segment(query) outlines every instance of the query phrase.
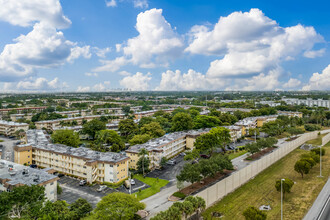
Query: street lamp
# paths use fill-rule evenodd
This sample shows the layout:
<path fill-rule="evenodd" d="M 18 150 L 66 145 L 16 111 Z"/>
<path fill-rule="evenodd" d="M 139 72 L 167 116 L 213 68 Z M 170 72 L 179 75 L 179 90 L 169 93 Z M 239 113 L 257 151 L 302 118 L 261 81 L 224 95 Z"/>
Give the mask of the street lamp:
<path fill-rule="evenodd" d="M 317 177 L 323 177 L 322 174 L 322 155 L 321 157 L 322 153 L 322 143 L 320 146 L 320 175 Z"/>
<path fill-rule="evenodd" d="M 283 189 L 282 182 L 286 180 L 285 179 L 281 179 L 281 220 L 283 220 Z"/>

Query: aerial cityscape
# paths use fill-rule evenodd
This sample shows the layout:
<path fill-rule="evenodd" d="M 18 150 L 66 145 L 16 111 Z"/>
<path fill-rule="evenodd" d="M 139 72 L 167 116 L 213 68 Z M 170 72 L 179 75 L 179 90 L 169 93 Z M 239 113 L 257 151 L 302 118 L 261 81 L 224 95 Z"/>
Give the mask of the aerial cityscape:
<path fill-rule="evenodd" d="M 238 1 L 110 0 L 95 1 L 61 0 L 0 0 L 1 53 L 0 58 L 0 219 L 87 220 L 97 219 L 116 220 L 144 219 L 157 220 L 205 219 L 246 220 L 286 219 L 291 220 L 330 220 L 330 69 L 328 43 L 330 36 L 329 3 L 324 1 L 305 2 L 297 1 Z"/>

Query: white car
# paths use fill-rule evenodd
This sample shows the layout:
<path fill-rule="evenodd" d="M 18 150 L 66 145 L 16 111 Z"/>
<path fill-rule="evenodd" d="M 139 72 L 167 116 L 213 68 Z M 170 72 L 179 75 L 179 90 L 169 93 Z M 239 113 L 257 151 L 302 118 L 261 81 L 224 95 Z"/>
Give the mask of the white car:
<path fill-rule="evenodd" d="M 131 185 L 135 185 L 135 180 L 133 179 L 129 180 L 131 181 Z"/>
<path fill-rule="evenodd" d="M 96 190 L 99 192 L 101 192 L 107 188 L 107 186 L 103 185 L 102 185 Z"/>

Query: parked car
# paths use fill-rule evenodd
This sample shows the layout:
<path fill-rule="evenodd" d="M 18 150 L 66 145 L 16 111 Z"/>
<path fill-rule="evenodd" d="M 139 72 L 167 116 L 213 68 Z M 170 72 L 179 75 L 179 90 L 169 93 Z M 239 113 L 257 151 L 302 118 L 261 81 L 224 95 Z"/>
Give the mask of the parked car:
<path fill-rule="evenodd" d="M 62 173 L 59 173 L 58 176 L 59 177 L 61 177 L 66 176 Z"/>
<path fill-rule="evenodd" d="M 79 183 L 80 186 L 83 186 L 87 184 L 87 181 L 85 180 L 81 180 Z"/>
<path fill-rule="evenodd" d="M 210 155 L 201 154 L 200 157 L 204 159 L 209 159 L 210 157 Z"/>
<path fill-rule="evenodd" d="M 35 164 L 31 164 L 30 167 L 33 168 L 37 168 L 37 165 Z"/>
<path fill-rule="evenodd" d="M 130 181 L 131 185 L 135 185 L 135 180 L 133 179 L 131 179 L 131 183 Z"/>
<path fill-rule="evenodd" d="M 167 164 L 170 165 L 175 165 L 176 163 L 176 161 L 174 160 L 171 160 L 167 161 Z"/>
<path fill-rule="evenodd" d="M 185 156 L 187 154 L 183 152 L 179 154 L 182 156 Z"/>
<path fill-rule="evenodd" d="M 102 185 L 96 190 L 99 192 L 101 192 L 107 188 L 107 186 L 103 185 Z"/>

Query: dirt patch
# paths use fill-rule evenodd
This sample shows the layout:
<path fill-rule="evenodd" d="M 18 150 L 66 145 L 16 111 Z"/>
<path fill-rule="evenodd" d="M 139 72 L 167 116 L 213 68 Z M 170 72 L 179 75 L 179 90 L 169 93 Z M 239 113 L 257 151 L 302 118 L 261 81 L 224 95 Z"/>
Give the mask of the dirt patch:
<path fill-rule="evenodd" d="M 232 170 L 225 170 L 221 173 L 222 172 L 218 172 L 214 177 L 208 177 L 200 181 L 188 186 L 178 192 L 184 193 L 187 196 L 195 192 L 201 190 L 199 189 L 205 188 L 214 183 L 219 181 L 227 176 L 234 171 Z"/>
<path fill-rule="evenodd" d="M 256 160 L 269 153 L 270 152 L 272 152 L 275 148 L 276 147 L 273 147 L 264 149 L 263 150 L 248 157 L 245 159 L 251 161 Z"/>

